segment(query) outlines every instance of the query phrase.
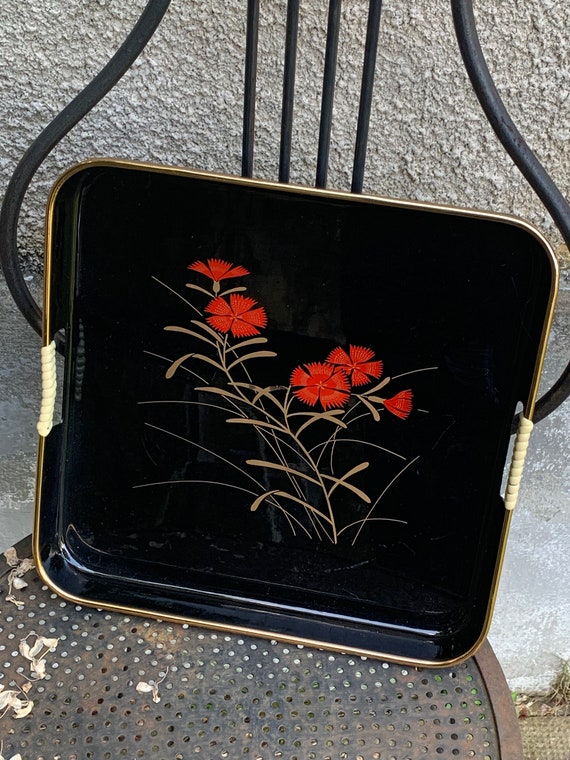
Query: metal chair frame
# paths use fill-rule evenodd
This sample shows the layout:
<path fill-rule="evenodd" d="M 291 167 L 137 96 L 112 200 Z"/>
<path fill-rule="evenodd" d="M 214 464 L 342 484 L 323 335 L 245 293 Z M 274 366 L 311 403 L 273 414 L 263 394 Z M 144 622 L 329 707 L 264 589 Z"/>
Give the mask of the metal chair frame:
<path fill-rule="evenodd" d="M 130 67 L 149 41 L 169 7 L 171 0 L 149 0 L 137 23 L 117 52 L 100 72 L 42 132 L 22 157 L 8 185 L 0 213 L 0 259 L 9 289 L 24 316 L 38 333 L 42 333 L 42 313 L 25 283 L 18 258 L 17 237 L 18 219 L 27 188 L 40 165 L 52 149 L 104 96 Z M 526 143 L 507 112 L 490 74 L 479 43 L 471 0 L 450 0 L 457 38 L 467 72 L 485 113 L 502 144 L 552 216 L 566 243 L 570 246 L 570 206 Z M 358 119 L 355 141 L 351 191 L 356 193 L 362 192 L 382 5 L 382 0 L 369 0 L 369 7 Z M 340 21 L 341 0 L 329 0 L 328 18 L 315 186 L 325 188 L 327 179 Z M 299 7 L 300 0 L 288 0 L 281 122 L 279 181 L 289 182 Z M 248 0 L 243 121 L 242 176 L 252 177 L 253 169 L 258 30 L 259 26 L 259 0 Z M 534 418 L 535 423 L 550 414 L 570 395 L 570 362 L 556 382 L 537 402 Z M 61 351 L 66 340 L 60 333 L 56 341 Z"/>
<path fill-rule="evenodd" d="M 9 183 L 0 212 L 0 262 L 13 297 L 24 316 L 38 333 L 42 333 L 42 312 L 26 285 L 18 258 L 17 237 L 18 219 L 27 188 L 42 162 L 54 147 L 109 91 L 130 67 L 148 43 L 169 7 L 171 0 L 149 0 L 137 23 L 116 53 L 101 71 L 42 132 L 22 157 Z M 486 116 L 504 147 L 552 216 L 566 243 L 570 246 L 570 206 L 532 152 L 507 113 L 487 67 L 478 39 L 471 0 L 450 0 L 456 34 L 466 69 Z M 376 59 L 379 41 L 382 0 L 369 0 L 369 7 L 353 164 L 351 190 L 356 194 L 362 191 L 365 168 Z M 341 0 L 329 0 L 315 187 L 326 188 L 328 168 L 340 22 Z M 300 0 L 288 0 L 281 119 L 281 129 L 278 178 L 280 182 L 289 183 Z M 244 87 L 242 158 L 241 174 L 246 178 L 253 175 L 259 11 L 259 0 L 248 0 Z M 535 421 L 543 419 L 558 407 L 570 394 L 570 363 L 555 383 L 536 404 Z M 520 753 L 519 737 L 510 738 L 517 746 L 508 752 Z M 60 334 L 56 340 L 61 351 L 65 346 L 65 336 Z"/>

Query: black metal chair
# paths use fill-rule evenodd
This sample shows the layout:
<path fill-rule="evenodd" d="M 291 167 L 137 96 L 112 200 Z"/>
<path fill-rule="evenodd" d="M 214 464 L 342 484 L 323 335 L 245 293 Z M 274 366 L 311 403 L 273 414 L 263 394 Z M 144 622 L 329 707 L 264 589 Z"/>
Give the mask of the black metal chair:
<path fill-rule="evenodd" d="M 106 642 L 123 632 L 124 654 L 131 657 L 130 639 L 153 643 L 146 658 L 156 656 L 159 667 L 169 665 L 156 654 L 168 638 L 173 652 L 188 659 L 194 679 L 202 679 L 209 666 L 212 683 L 209 691 L 171 677 L 169 686 L 182 690 L 165 705 L 166 715 L 178 705 L 197 712 L 194 723 L 170 717 L 168 731 L 150 730 L 148 716 L 138 717 L 140 731 L 131 725 L 136 695 L 134 689 L 120 726 L 97 719 L 100 709 L 87 692 L 77 697 L 88 709 L 84 718 L 70 707 L 71 696 L 60 710 L 58 723 L 46 719 L 3 750 L 44 746 L 48 739 L 61 746 L 63 721 L 73 713 L 73 728 L 80 740 L 95 745 L 104 739 L 110 749 L 121 744 L 130 730 L 140 755 L 175 748 L 190 748 L 211 756 L 232 757 L 233 747 L 256 749 L 259 757 L 333 757 L 333 744 L 338 757 L 419 757 L 421 752 L 460 757 L 480 756 L 512 758 L 522 757 L 507 686 L 488 647 L 483 649 L 477 660 L 459 668 L 408 676 L 408 670 L 384 664 L 391 690 L 369 707 L 366 720 L 358 718 L 368 701 L 349 691 L 341 696 L 342 680 L 334 686 L 338 712 L 334 722 L 312 708 L 308 692 L 313 685 L 312 654 L 306 651 L 297 655 L 272 643 L 255 666 L 264 668 L 271 654 L 295 674 L 300 709 L 292 697 L 282 702 L 265 681 L 261 701 L 255 696 L 245 724 L 220 742 L 220 720 L 208 720 L 213 703 L 225 720 L 223 703 L 217 704 L 215 683 L 221 679 L 215 660 L 234 657 L 234 648 L 256 645 L 226 637 L 224 646 L 203 636 L 189 644 L 186 634 L 159 623 L 136 624 L 127 618 L 67 609 L 66 618 L 72 631 L 83 625 L 91 639 L 99 631 L 97 639 Z M 9 288 L 26 319 L 41 333 L 42 314 L 25 284 L 18 260 L 16 238 L 19 212 L 29 182 L 50 150 L 118 81 L 148 42 L 169 6 L 169 0 L 150 0 L 131 34 L 107 66 L 40 135 L 22 159 L 9 184 L 0 215 L 0 257 Z M 554 218 L 566 242 L 570 244 L 570 208 L 529 149 L 506 112 L 490 76 L 479 45 L 470 0 L 451 0 L 458 40 L 469 76 L 488 118 L 505 147 Z M 362 192 L 382 4 L 381 0 L 370 0 L 351 186 L 353 193 Z M 315 186 L 323 189 L 327 183 L 341 0 L 330 0 L 327 32 Z M 299 0 L 288 0 L 278 181 L 288 183 L 290 174 Z M 251 178 L 253 170 L 259 0 L 248 0 L 243 123 L 242 176 Z M 546 417 L 570 395 L 570 364 L 555 384 L 536 404 L 535 422 Z M 109 693 L 95 702 L 125 700 L 125 691 L 115 694 L 107 674 L 120 667 L 122 662 L 106 663 L 95 681 Z M 271 741 L 290 732 L 303 732 L 302 724 L 314 720 L 314 733 L 301 740 L 287 739 L 286 747 Z M 337 656 L 336 674 L 347 668 L 360 679 L 358 662 Z M 485 735 L 465 729 L 472 720 L 488 721 L 491 730 Z M 106 653 L 96 645 L 91 655 L 83 654 L 82 663 L 89 667 Z M 38 596 L 45 595 L 42 610 L 57 606 L 35 578 Z M 13 636 L 12 627 L 18 623 L 15 615 L 1 630 L 3 635 Z M 467 714 L 467 700 L 458 696 L 464 691 L 473 701 L 474 715 Z M 250 686 L 236 677 L 232 683 L 244 695 Z M 481 696 L 494 714 L 479 712 Z M 144 662 L 148 679 L 155 664 Z M 370 686 L 378 686 L 368 664 Z M 226 683 L 223 700 L 233 699 Z M 276 714 L 267 717 L 267 703 Z M 327 745 L 327 731 L 336 738 Z M 154 706 L 148 702 L 143 709 L 148 713 Z M 142 661 L 129 659 L 128 668 Z M 47 614 L 33 609 L 32 617 Z M 77 679 L 86 674 L 70 670 Z M 28 553 L 29 547 L 22 545 L 18 551 Z M 61 698 L 53 690 L 52 703 Z M 245 731 L 246 739 L 239 739 L 239 730 Z M 414 721 L 403 717 L 416 712 Z M 66 337 L 58 337 L 61 348 Z"/>
<path fill-rule="evenodd" d="M 150 0 L 131 33 L 111 60 L 92 81 L 43 131 L 22 158 L 7 188 L 0 213 L 0 261 L 9 287 L 23 314 L 37 332 L 41 333 L 41 311 L 23 279 L 17 252 L 17 228 L 20 210 L 28 185 L 44 159 L 58 142 L 93 108 L 127 71 L 152 36 L 170 5 L 169 0 Z M 467 72 L 486 115 L 502 144 L 550 213 L 566 243 L 570 243 L 570 206 L 528 146 L 507 112 L 489 72 L 478 39 L 471 0 L 451 0 L 455 30 Z M 364 55 L 363 71 L 353 164 L 351 190 L 355 193 L 362 192 L 382 5 L 382 0 L 370 0 Z M 326 187 L 327 179 L 341 8 L 341 0 L 330 0 L 329 5 L 315 187 Z M 288 0 L 281 125 L 281 134 L 278 179 L 282 182 L 289 182 L 292 134 L 299 0 Z M 251 178 L 253 171 L 256 73 L 259 18 L 259 0 L 248 0 L 243 125 L 242 176 Z M 533 421 L 538 422 L 560 405 L 570 394 L 570 363 L 556 381 L 537 403 Z"/>

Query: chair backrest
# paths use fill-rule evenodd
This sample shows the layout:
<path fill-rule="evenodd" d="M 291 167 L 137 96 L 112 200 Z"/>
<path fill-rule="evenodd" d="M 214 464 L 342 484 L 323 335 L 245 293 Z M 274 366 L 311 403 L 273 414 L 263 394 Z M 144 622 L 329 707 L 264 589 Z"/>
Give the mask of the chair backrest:
<path fill-rule="evenodd" d="M 362 192 L 375 69 L 379 35 L 382 0 L 370 1 L 363 53 L 362 79 L 355 144 L 351 188 L 352 192 Z M 329 0 L 319 131 L 317 164 L 315 187 L 326 188 L 328 169 L 339 36 L 341 19 L 341 0 Z M 280 136 L 279 181 L 288 182 L 290 178 L 290 170 L 299 14 L 299 0 L 289 0 L 287 8 L 287 18 Z M 251 177 L 253 172 L 256 78 L 259 14 L 259 0 L 249 0 L 248 5 L 243 133 L 242 176 Z"/>
<path fill-rule="evenodd" d="M 114 85 L 129 68 L 152 36 L 170 5 L 169 0 L 149 0 L 137 23 L 122 46 L 100 73 L 46 128 L 22 158 L 8 186 L 0 215 L 0 258 L 8 285 L 23 314 L 37 331 L 41 332 L 42 322 L 41 311 L 26 286 L 19 264 L 16 241 L 18 220 L 26 189 L 41 163 L 57 143 Z M 478 41 L 473 16 L 471 0 L 452 0 L 451 4 L 460 48 L 475 90 L 492 125 L 505 147 L 552 215 L 566 241 L 570 242 L 570 208 L 525 143 L 507 114 L 490 77 Z M 366 32 L 361 51 L 362 73 L 357 124 L 353 141 L 352 192 L 362 192 L 382 6 L 381 0 L 369 0 Z M 315 183 L 317 187 L 326 187 L 329 165 L 336 68 L 341 20 L 341 0 L 329 0 L 325 44 Z M 288 0 L 285 39 L 278 178 L 282 183 L 290 180 L 297 53 L 297 40 L 300 6 L 299 0 Z M 256 90 L 258 67 L 258 34 L 260 22 L 260 0 L 248 0 L 247 8 L 241 175 L 249 177 L 254 173 Z M 552 388 L 537 404 L 535 420 L 545 417 L 570 394 L 570 364 Z M 57 342 L 64 343 L 61 335 Z"/>

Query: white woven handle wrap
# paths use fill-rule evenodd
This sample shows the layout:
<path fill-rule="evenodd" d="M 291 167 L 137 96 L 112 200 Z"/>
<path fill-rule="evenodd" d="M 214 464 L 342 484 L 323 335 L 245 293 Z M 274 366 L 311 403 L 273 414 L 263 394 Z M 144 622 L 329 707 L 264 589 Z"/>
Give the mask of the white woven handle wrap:
<path fill-rule="evenodd" d="M 40 436 L 44 437 L 48 435 L 52 428 L 55 405 L 57 385 L 56 374 L 56 351 L 55 340 L 48 345 L 41 348 L 42 393 L 41 406 L 39 418 L 37 425 L 37 430 Z"/>
<path fill-rule="evenodd" d="M 516 506 L 524 464 L 528 448 L 530 436 L 533 426 L 533 422 L 525 417 L 521 414 L 519 425 L 515 441 L 512 460 L 505 495 L 505 506 L 507 510 L 513 510 Z"/>

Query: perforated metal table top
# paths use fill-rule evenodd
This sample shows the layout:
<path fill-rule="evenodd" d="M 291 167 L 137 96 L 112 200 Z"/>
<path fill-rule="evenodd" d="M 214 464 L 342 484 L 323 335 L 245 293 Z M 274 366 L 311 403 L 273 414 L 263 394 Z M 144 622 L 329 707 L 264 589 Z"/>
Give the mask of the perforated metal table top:
<path fill-rule="evenodd" d="M 491 673 L 486 682 L 475 658 L 448 669 L 419 669 L 240 635 L 227 634 L 80 607 L 65 601 L 48 590 L 32 569 L 24 576 L 29 585 L 16 593 L 23 607 L 6 602 L 8 569 L 1 568 L 0 587 L 3 602 L 0 624 L 0 695 L 32 683 L 25 697 L 35 701 L 30 714 L 17 720 L 9 709 L 0 720 L 3 757 L 20 753 L 23 760 L 105 760 L 117 757 L 174 760 L 193 757 L 307 760 L 414 760 L 418 758 L 477 758 L 488 760 L 519 757 L 516 738 L 508 737 L 504 724 L 513 718 L 491 700 L 488 683 L 497 695 L 497 673 Z M 30 663 L 19 650 L 21 640 L 33 632 L 38 636 L 59 639 L 56 649 L 46 654 L 46 678 L 30 681 Z M 16 546 L 20 558 L 29 556 L 29 541 Z M 488 645 L 484 659 L 498 668 Z"/>

